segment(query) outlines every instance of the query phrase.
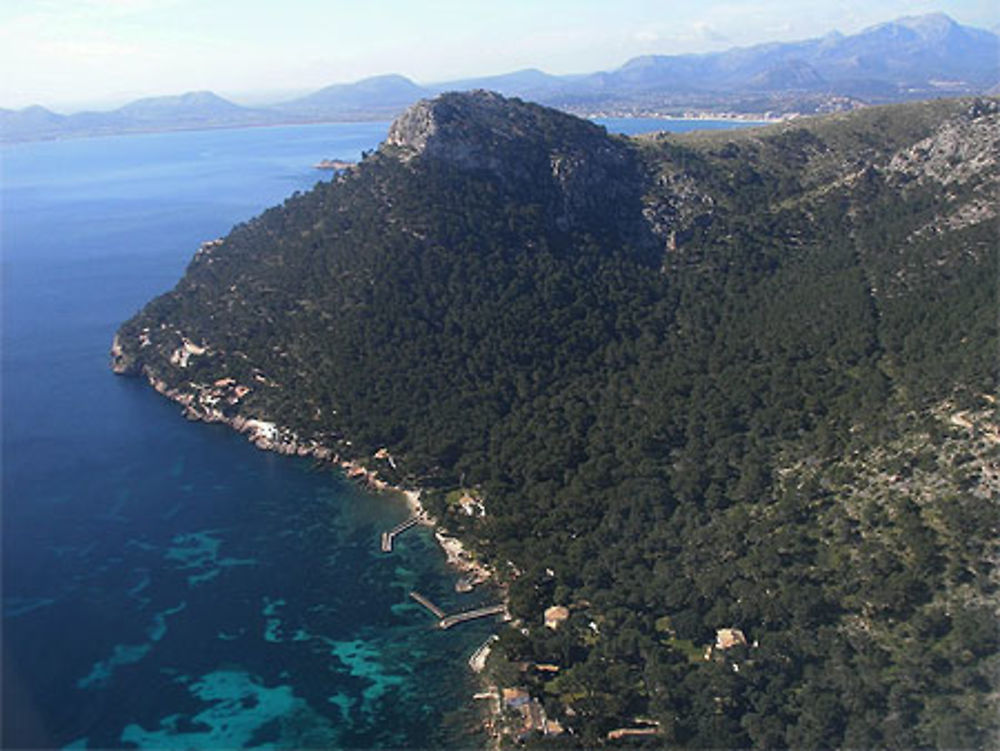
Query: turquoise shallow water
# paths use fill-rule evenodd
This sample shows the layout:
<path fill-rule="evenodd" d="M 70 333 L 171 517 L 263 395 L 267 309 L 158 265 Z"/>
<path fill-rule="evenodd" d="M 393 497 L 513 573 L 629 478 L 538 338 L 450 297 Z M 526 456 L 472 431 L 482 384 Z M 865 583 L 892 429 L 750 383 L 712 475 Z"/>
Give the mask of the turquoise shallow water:
<path fill-rule="evenodd" d="M 136 380 L 114 377 L 107 368 L 109 343 L 117 326 L 151 298 L 174 284 L 200 242 L 225 234 L 232 225 L 325 177 L 310 166 L 321 158 L 353 159 L 384 137 L 386 122 L 147 135 L 19 145 L 0 150 L 0 232 L 2 295 L 3 747 L 354 748 L 470 746 L 480 743 L 468 697 L 474 689 L 465 660 L 496 626 L 486 620 L 442 632 L 406 592 L 417 588 L 450 611 L 491 601 L 492 593 L 455 594 L 454 578 L 428 531 L 418 527 L 402 535 L 392 556 L 378 552 L 378 533 L 406 517 L 401 501 L 365 494 L 329 469 L 259 451 L 226 427 L 185 422 L 176 406 Z"/>

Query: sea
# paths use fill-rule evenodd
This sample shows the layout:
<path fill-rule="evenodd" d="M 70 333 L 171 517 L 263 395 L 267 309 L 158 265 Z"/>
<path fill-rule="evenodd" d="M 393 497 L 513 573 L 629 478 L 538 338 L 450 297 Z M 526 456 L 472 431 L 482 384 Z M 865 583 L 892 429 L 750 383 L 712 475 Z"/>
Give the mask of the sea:
<path fill-rule="evenodd" d="M 294 193 L 330 177 L 312 166 L 322 158 L 353 160 L 385 138 L 387 122 L 160 133 L 6 145 L 0 149 L 0 419 L 2 498 L 2 748 L 338 748 L 470 748 L 483 746 L 482 709 L 472 698 L 478 687 L 467 659 L 499 626 L 493 617 L 445 630 L 407 593 L 418 590 L 450 613 L 494 602 L 499 594 L 487 587 L 462 595 L 429 529 L 415 526 L 400 536 L 392 554 L 380 552 L 379 535 L 408 516 L 401 498 L 365 492 L 332 467 L 260 451 L 227 427 L 186 421 L 178 408 L 137 379 L 114 376 L 108 368 L 111 339 L 119 324 L 177 282 L 197 247 Z M 615 132 L 691 129 L 684 121 L 600 120 Z M 731 127 L 739 123 L 699 124 L 695 127 Z"/>

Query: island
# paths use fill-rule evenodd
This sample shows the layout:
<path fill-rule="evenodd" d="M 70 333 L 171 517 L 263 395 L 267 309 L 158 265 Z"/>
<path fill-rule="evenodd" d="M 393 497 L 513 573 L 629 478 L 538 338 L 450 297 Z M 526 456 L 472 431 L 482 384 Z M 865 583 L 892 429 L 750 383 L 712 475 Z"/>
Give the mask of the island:
<path fill-rule="evenodd" d="M 415 515 L 433 525 L 465 576 L 489 577 L 503 589 L 509 621 L 473 655 L 496 736 L 590 748 L 634 739 L 667 747 L 987 747 L 997 736 L 997 500 L 1000 493 L 1000 428 L 996 417 L 997 261 L 1000 101 L 987 97 L 906 103 L 740 130 L 626 138 L 562 112 L 482 90 L 418 101 L 394 122 L 384 143 L 360 163 L 200 247 L 179 283 L 120 327 L 111 349 L 114 371 L 144 378 L 192 419 L 230 424 L 263 449 L 329 461 L 376 489 L 407 491 Z"/>

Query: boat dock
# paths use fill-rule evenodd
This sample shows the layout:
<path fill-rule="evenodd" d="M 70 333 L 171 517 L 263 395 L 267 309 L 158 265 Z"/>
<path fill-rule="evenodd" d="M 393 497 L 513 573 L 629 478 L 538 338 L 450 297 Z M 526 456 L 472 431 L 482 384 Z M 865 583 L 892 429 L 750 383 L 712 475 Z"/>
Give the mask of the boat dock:
<path fill-rule="evenodd" d="M 453 615 L 441 618 L 438 624 L 441 629 L 446 629 L 463 622 L 506 612 L 506 607 L 503 603 L 467 611 Z"/>
<path fill-rule="evenodd" d="M 419 519 L 417 516 L 412 516 L 403 522 L 397 525 L 389 531 L 381 533 L 381 552 L 392 552 L 395 537 L 418 523 Z"/>
<path fill-rule="evenodd" d="M 444 611 L 423 595 L 415 591 L 410 591 L 409 596 L 414 600 L 423 606 L 432 613 L 439 619 L 443 619 L 447 616 Z"/>
<path fill-rule="evenodd" d="M 438 626 L 442 629 L 448 629 L 460 623 L 497 614 L 506 614 L 506 606 L 502 604 L 490 605 L 446 616 L 446 612 L 425 596 L 416 591 L 409 591 L 409 597 L 421 605 L 438 618 Z M 491 637 L 480 649 L 485 650 L 495 637 Z"/>

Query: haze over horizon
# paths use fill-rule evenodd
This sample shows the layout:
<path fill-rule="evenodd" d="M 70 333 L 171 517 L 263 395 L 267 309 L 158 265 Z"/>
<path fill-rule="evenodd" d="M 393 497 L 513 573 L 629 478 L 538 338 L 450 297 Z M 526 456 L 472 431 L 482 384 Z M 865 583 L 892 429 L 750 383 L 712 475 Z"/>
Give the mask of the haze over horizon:
<path fill-rule="evenodd" d="M 695 4 L 644 0 L 550 0 L 544 4 L 513 0 L 500 8 L 486 2 L 447 0 L 413 3 L 397 0 L 365 5 L 315 0 L 293 0 L 280 6 L 258 0 L 220 0 L 210 3 L 185 0 L 7 0 L 0 8 L 0 107 L 17 108 L 38 104 L 63 112 L 118 106 L 136 98 L 207 89 L 246 105 L 298 95 L 334 83 L 345 83 L 380 74 L 399 73 L 423 84 L 537 68 L 553 74 L 583 73 L 616 68 L 637 55 L 706 52 L 773 41 L 787 41 L 817 37 L 835 30 L 846 34 L 903 16 L 942 12 L 962 24 L 994 29 L 999 19 L 992 0 L 941 0 L 932 3 L 891 0 L 872 4 L 851 0 L 819 6 L 804 0 L 760 0 L 750 3 L 710 0 Z"/>

